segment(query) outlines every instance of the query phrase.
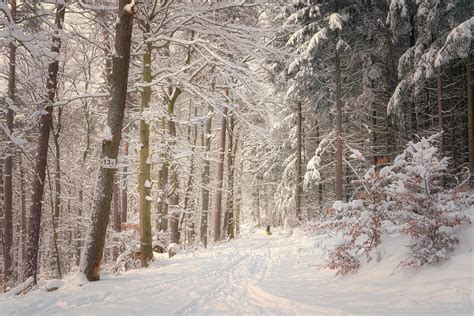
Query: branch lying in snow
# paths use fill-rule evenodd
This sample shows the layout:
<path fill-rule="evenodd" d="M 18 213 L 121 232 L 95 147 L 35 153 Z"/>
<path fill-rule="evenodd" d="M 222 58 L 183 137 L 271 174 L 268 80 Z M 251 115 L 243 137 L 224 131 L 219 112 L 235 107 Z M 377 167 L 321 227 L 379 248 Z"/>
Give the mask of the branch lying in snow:
<path fill-rule="evenodd" d="M 4 294 L 5 297 L 10 298 L 18 295 L 27 293 L 32 287 L 33 285 L 34 278 L 31 276 L 25 281 L 9 291 Z"/>

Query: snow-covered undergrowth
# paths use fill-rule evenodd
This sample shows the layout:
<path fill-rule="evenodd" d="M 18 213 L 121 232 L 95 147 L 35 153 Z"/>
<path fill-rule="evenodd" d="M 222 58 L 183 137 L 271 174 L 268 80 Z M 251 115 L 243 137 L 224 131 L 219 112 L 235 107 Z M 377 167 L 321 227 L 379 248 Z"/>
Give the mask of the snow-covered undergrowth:
<path fill-rule="evenodd" d="M 161 256 L 148 268 L 127 271 L 117 276 L 104 276 L 100 281 L 89 283 L 75 276 L 68 277 L 56 292 L 48 292 L 43 288 L 36 289 L 24 296 L 11 298 L 0 297 L 0 315 L 219 315 L 349 315 L 374 314 L 379 315 L 396 314 L 413 315 L 426 314 L 449 315 L 471 315 L 474 286 L 472 242 L 472 230 L 461 231 L 460 243 L 449 261 L 433 266 L 426 266 L 417 271 L 411 267 L 403 267 L 398 264 L 408 250 L 407 238 L 399 236 L 387 239 L 377 247 L 374 254 L 375 260 L 362 263 L 358 273 L 335 277 L 334 271 L 322 267 L 326 261 L 327 250 L 337 244 L 338 238 L 334 234 L 312 235 L 302 229 L 296 229 L 292 233 L 273 228 L 272 236 L 266 236 L 263 228 L 244 238 L 219 244 L 207 249 L 183 252 L 170 259 Z"/>
<path fill-rule="evenodd" d="M 470 206 L 474 204 L 474 193 L 465 185 L 470 175 L 462 175 L 461 182 L 459 177 L 448 173 L 448 157 L 438 158 L 436 142 L 440 135 L 436 134 L 428 138 L 422 138 L 416 143 L 410 142 L 404 152 L 395 158 L 393 164 L 381 168 L 371 167 L 361 182 L 365 191 L 359 194 L 360 199 L 347 202 L 337 201 L 322 220 L 306 225 L 307 230 L 320 234 L 331 232 L 338 232 L 338 243 L 329 249 L 326 267 L 336 270 L 338 274 L 355 273 L 364 261 L 370 262 L 378 257 L 373 255 L 385 240 L 404 235 L 408 249 L 404 258 L 399 261 L 400 266 L 410 266 L 418 269 L 425 265 L 434 265 L 448 261 L 460 242 L 459 234 L 462 230 L 471 228 Z"/>

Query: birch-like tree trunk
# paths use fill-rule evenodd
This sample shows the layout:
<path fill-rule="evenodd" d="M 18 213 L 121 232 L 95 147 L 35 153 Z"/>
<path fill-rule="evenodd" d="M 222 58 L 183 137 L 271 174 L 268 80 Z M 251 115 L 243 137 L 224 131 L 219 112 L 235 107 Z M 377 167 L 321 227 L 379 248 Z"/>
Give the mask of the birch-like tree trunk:
<path fill-rule="evenodd" d="M 119 9 L 116 27 L 115 56 L 113 56 L 112 67 L 112 78 L 111 99 L 107 117 L 107 125 L 112 134 L 112 139 L 103 139 L 102 144 L 101 159 L 107 158 L 116 160 L 120 143 L 126 102 L 128 78 L 130 59 L 131 40 L 133 23 L 133 14 L 132 10 L 128 11 L 123 8 L 130 2 L 127 0 L 119 0 Z M 91 225 L 87 235 L 85 245 L 81 257 L 80 270 L 86 277 L 90 281 L 95 281 L 100 279 L 100 269 L 110 211 L 114 178 L 117 169 L 110 169 L 101 167 L 99 171 L 98 179 L 91 212 Z"/>
<path fill-rule="evenodd" d="M 48 75 L 46 83 L 47 103 L 43 105 L 45 112 L 41 117 L 40 122 L 39 134 L 35 159 L 35 164 L 33 180 L 32 197 L 30 212 L 28 223 L 28 235 L 23 277 L 26 279 L 33 276 L 34 284 L 37 282 L 39 243 L 41 220 L 43 205 L 43 198 L 45 178 L 46 173 L 49 138 L 52 125 L 52 115 L 53 109 L 52 105 L 55 99 L 57 88 L 57 79 L 58 75 L 59 61 L 55 60 L 48 65 Z M 61 39 L 59 34 L 63 27 L 65 12 L 65 6 L 59 3 L 56 7 L 55 25 L 56 29 L 53 36 L 53 44 L 51 51 L 57 54 L 60 54 Z"/>

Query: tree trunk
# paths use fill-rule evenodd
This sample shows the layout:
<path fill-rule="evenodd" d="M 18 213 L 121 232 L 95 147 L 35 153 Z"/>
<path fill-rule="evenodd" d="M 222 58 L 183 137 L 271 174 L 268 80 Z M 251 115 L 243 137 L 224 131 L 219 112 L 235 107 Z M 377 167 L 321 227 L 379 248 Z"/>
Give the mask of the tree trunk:
<path fill-rule="evenodd" d="M 474 83 L 473 79 L 474 75 L 474 67 L 472 66 L 474 62 L 473 58 L 474 54 L 471 53 L 467 59 L 466 68 L 467 78 L 468 112 L 468 132 L 469 154 L 469 162 L 470 178 L 470 182 L 471 188 L 474 188 L 474 102 L 473 98 L 474 90 Z"/>
<path fill-rule="evenodd" d="M 209 214 L 209 204 L 210 200 L 209 197 L 210 189 L 209 191 L 210 173 L 210 154 L 211 144 L 212 122 L 212 108 L 213 107 L 209 106 L 206 123 L 205 131 L 203 131 L 202 140 L 202 146 L 205 147 L 205 156 L 204 167 L 202 177 L 202 194 L 201 192 L 202 200 L 201 225 L 200 226 L 200 237 L 201 241 L 206 248 L 207 246 L 208 222 Z"/>
<path fill-rule="evenodd" d="M 123 178 L 122 180 L 123 182 L 121 190 L 121 220 L 122 224 L 127 222 L 128 210 L 128 191 L 127 193 L 128 187 L 127 183 L 128 171 L 128 158 L 129 144 L 128 139 L 125 140 L 124 149 L 124 159 L 126 162 L 124 167 L 123 168 Z M 126 135 L 128 132 L 128 126 L 125 130 Z"/>
<path fill-rule="evenodd" d="M 3 222 L 3 204 L 4 198 L 3 194 L 4 192 L 3 188 L 4 188 L 3 178 L 4 174 L 3 171 L 4 161 L 0 161 L 0 255 L 3 259 L 4 258 L 3 251 L 4 247 L 3 232 L 4 223 Z M 4 285 L 0 288 L 4 291 L 6 290 L 6 287 L 3 279 L 1 277 L 0 279 L 0 283 Z M 0 274 L 3 275 L 3 262 L 0 261 Z M 0 137 L 0 141 L 1 143 L 4 139 Z M 1 156 L 0 159 L 2 158 Z"/>
<path fill-rule="evenodd" d="M 187 237 L 188 245 L 191 246 L 193 242 L 194 238 L 194 217 L 192 211 L 195 207 L 195 202 L 192 195 L 193 191 L 194 181 L 195 159 L 195 149 L 197 142 L 198 132 L 198 128 L 197 123 L 194 127 L 194 133 L 191 125 L 189 125 L 188 130 L 188 143 L 192 145 L 192 155 L 190 159 L 189 174 L 188 180 L 187 180 L 185 196 L 184 207 L 183 221 L 184 223 L 185 237 Z M 189 116 L 188 121 L 191 122 L 191 116 L 192 104 L 190 101 L 189 112 Z M 194 117 L 197 117 L 197 106 L 194 112 Z"/>
<path fill-rule="evenodd" d="M 179 220 L 180 216 L 179 211 L 179 199 L 178 188 L 179 186 L 177 170 L 177 166 L 174 162 L 171 167 L 171 189 L 169 201 L 169 246 L 170 244 L 169 255 L 171 257 L 177 253 L 175 247 L 178 247 L 179 243 Z M 174 109 L 177 99 L 181 93 L 181 90 L 176 86 L 169 101 L 168 107 L 168 111 L 170 118 L 168 122 L 169 133 L 172 139 L 171 142 L 171 148 L 176 142 L 176 124 L 174 120 Z M 168 155 L 167 159 L 171 158 Z"/>
<path fill-rule="evenodd" d="M 27 228 L 26 213 L 26 173 L 25 173 L 22 155 L 20 152 L 18 156 L 19 158 L 20 180 L 20 188 L 21 210 L 21 252 L 22 254 L 21 259 L 22 263 L 25 259 L 26 243 Z"/>
<path fill-rule="evenodd" d="M 446 156 L 445 155 L 444 140 L 444 129 L 443 106 L 443 102 L 442 100 L 443 96 L 442 75 L 442 71 L 441 66 L 437 66 L 437 95 L 438 117 L 438 128 L 440 135 L 439 147 L 440 155 L 442 157 Z M 445 178 L 443 175 L 442 180 L 442 184 L 444 188 L 445 185 Z"/>
<path fill-rule="evenodd" d="M 122 220 L 121 218 L 120 197 L 120 189 L 118 183 L 118 179 L 119 177 L 117 173 L 116 176 L 117 180 L 115 182 L 114 180 L 113 189 L 113 229 L 116 233 L 121 231 L 121 224 Z"/>
<path fill-rule="evenodd" d="M 122 8 L 130 1 L 126 0 L 119 0 L 119 17 L 116 24 L 116 29 L 115 54 L 113 58 L 111 99 L 107 119 L 107 125 L 111 130 L 112 136 L 112 140 L 104 139 L 102 142 L 102 148 L 101 159 L 107 158 L 116 160 L 120 143 L 126 102 L 128 78 L 130 58 L 131 40 L 133 21 L 133 14 Z M 115 171 L 115 169 L 108 169 L 101 167 L 99 172 L 97 185 L 91 212 L 91 226 L 88 232 L 83 252 L 81 258 L 80 270 L 86 277 L 90 281 L 95 281 L 100 279 L 100 267 L 104 246 L 106 233 L 109 217 Z"/>
<path fill-rule="evenodd" d="M 336 95 L 336 156 L 335 179 L 335 190 L 336 200 L 342 201 L 342 194 L 343 196 L 342 187 L 342 157 L 343 153 L 342 146 L 342 116 L 341 93 L 341 73 L 340 58 L 339 53 L 335 47 L 335 73 Z M 339 39 L 339 33 L 340 32 L 336 31 L 336 39 Z"/>
<path fill-rule="evenodd" d="M 297 137 L 296 160 L 296 167 L 295 190 L 295 200 L 296 216 L 298 221 L 302 220 L 301 200 L 302 188 L 302 163 L 301 159 L 302 155 L 302 107 L 301 102 L 297 102 Z"/>
<path fill-rule="evenodd" d="M 139 196 L 140 214 L 140 259 L 142 268 L 148 266 L 148 262 L 153 259 L 152 246 L 151 215 L 151 176 L 149 156 L 149 126 L 144 117 L 144 112 L 148 111 L 152 92 L 150 84 L 152 80 L 151 65 L 151 45 L 147 43 L 145 52 L 143 56 L 143 80 L 146 85 L 141 93 L 141 102 L 140 109 L 141 115 L 139 131 L 140 133 L 140 157 L 138 183 Z"/>
<path fill-rule="evenodd" d="M 13 283 L 13 260 L 12 255 L 13 233 L 13 159 L 14 153 L 12 141 L 8 141 L 4 166 L 4 210 L 3 214 L 4 218 L 3 226 L 3 239 L 4 278 L 5 286 L 7 287 Z M 16 104 L 16 47 L 14 43 L 10 43 L 9 48 L 9 67 L 8 90 L 8 94 L 9 102 Z M 11 106 L 7 102 L 6 121 L 6 126 L 10 135 L 13 133 L 14 112 Z M 11 10 L 11 15 L 14 21 L 10 21 L 14 23 L 16 19 L 16 0 L 10 0 Z"/>
<path fill-rule="evenodd" d="M 159 180 L 159 191 L 160 191 L 158 204 L 157 205 L 158 217 L 157 230 L 160 231 L 167 232 L 168 228 L 168 206 L 169 202 L 168 198 L 169 190 L 168 180 L 169 172 L 169 164 L 165 156 L 162 168 L 158 174 Z"/>
<path fill-rule="evenodd" d="M 235 116 L 236 115 L 232 114 L 229 119 L 229 142 L 227 158 L 228 162 L 228 193 L 226 197 L 226 212 L 228 215 L 227 225 L 227 229 L 223 230 L 227 233 L 227 236 L 231 239 L 235 238 L 235 225 L 234 202 L 234 185 L 235 163 L 235 157 L 238 141 L 236 136 L 234 132 L 235 130 Z"/>
<path fill-rule="evenodd" d="M 217 173 L 217 181 L 216 200 L 214 222 L 214 242 L 220 241 L 221 236 L 221 225 L 222 203 L 222 190 L 223 186 L 224 164 L 225 157 L 226 139 L 227 111 L 228 107 L 224 105 L 222 121 L 222 124 L 220 132 L 220 155 Z M 228 94 L 226 91 L 226 97 Z"/>
<path fill-rule="evenodd" d="M 29 233 L 26 252 L 26 256 L 24 264 L 24 272 L 23 277 L 26 279 L 32 276 L 36 285 L 37 280 L 37 263 L 39 248 L 39 244 L 44 187 L 47 162 L 48 147 L 50 132 L 52 124 L 52 113 L 53 109 L 52 104 L 56 96 L 59 61 L 55 60 L 48 65 L 48 76 L 46 84 L 46 88 L 48 100 L 44 107 L 45 112 L 41 117 L 39 135 L 35 160 L 35 166 L 33 180 L 32 199 L 28 224 L 28 231 Z M 52 52 L 59 54 L 61 45 L 61 40 L 58 33 L 62 30 L 65 12 L 65 6 L 58 4 L 56 10 L 55 24 L 57 29 L 53 36 L 53 45 L 51 49 Z"/>

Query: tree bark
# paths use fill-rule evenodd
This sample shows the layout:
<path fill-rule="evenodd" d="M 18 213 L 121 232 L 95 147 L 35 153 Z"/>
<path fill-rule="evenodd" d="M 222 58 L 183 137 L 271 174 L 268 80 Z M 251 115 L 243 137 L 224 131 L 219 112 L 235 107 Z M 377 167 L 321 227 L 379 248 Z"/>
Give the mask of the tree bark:
<path fill-rule="evenodd" d="M 235 116 L 231 115 L 229 119 L 229 142 L 227 158 L 228 162 L 228 187 L 226 199 L 226 212 L 228 215 L 227 225 L 227 229 L 223 230 L 227 233 L 227 236 L 231 239 L 235 238 L 235 225 L 234 202 L 234 186 L 235 164 L 235 158 L 238 140 L 235 134 Z"/>
<path fill-rule="evenodd" d="M 336 46 L 335 51 L 335 73 L 336 95 L 336 156 L 335 179 L 335 190 L 336 200 L 342 201 L 343 192 L 342 191 L 342 157 L 343 153 L 342 146 L 342 115 L 341 92 L 341 73 L 340 58 L 339 53 Z M 339 40 L 339 33 L 340 32 L 336 31 L 336 39 Z"/>
<path fill-rule="evenodd" d="M 298 221 L 302 220 L 301 200 L 302 188 L 302 129 L 302 107 L 301 102 L 297 102 L 297 137 L 296 160 L 296 165 L 295 188 L 295 200 L 296 216 Z"/>
<path fill-rule="evenodd" d="M 0 255 L 3 259 L 4 258 L 3 251 L 4 247 L 3 232 L 4 223 L 3 222 L 3 203 L 4 199 L 3 196 L 4 190 L 3 175 L 4 177 L 3 169 L 4 165 L 4 161 L 0 161 Z M 2 289 L 3 291 L 7 290 L 3 279 L 0 278 L 0 283 L 3 284 Z M 0 274 L 4 275 L 3 274 L 3 262 L 0 262 Z M 0 141 L 1 143 L 4 139 L 0 137 Z M 0 159 L 2 159 L 3 160 L 1 156 Z"/>
<path fill-rule="evenodd" d="M 21 210 L 21 254 L 22 254 L 21 258 L 21 262 L 25 261 L 26 241 L 27 232 L 26 209 L 26 174 L 24 169 L 25 167 L 23 161 L 22 155 L 20 152 L 18 156 L 19 158 L 20 180 L 20 188 Z"/>
<path fill-rule="evenodd" d="M 23 277 L 26 279 L 33 276 L 34 284 L 37 284 L 37 263 L 39 248 L 39 244 L 43 199 L 44 187 L 46 171 L 48 147 L 50 132 L 52 124 L 52 113 L 53 109 L 52 104 L 56 96 L 59 61 L 55 60 L 48 65 L 48 76 L 46 84 L 47 98 L 47 102 L 44 106 L 45 113 L 41 116 L 40 123 L 40 127 L 35 160 L 35 166 L 33 180 L 32 197 L 32 201 L 28 223 L 28 231 L 29 233 L 27 245 Z M 53 36 L 53 45 L 51 49 L 52 52 L 59 54 L 61 45 L 61 40 L 59 36 L 59 31 L 62 30 L 65 12 L 65 6 L 58 4 L 56 10 L 55 24 L 57 29 Z"/>
<path fill-rule="evenodd" d="M 116 29 L 115 54 L 113 58 L 111 99 L 107 119 L 107 124 L 110 128 L 112 133 L 112 139 L 103 139 L 102 146 L 101 158 L 117 159 L 121 136 L 126 102 L 130 55 L 132 30 L 133 24 L 133 12 L 129 12 L 123 9 L 129 0 L 119 0 L 119 16 L 116 25 Z M 98 179 L 91 212 L 91 225 L 88 232 L 83 252 L 81 258 L 80 270 L 86 277 L 90 281 L 97 281 L 100 277 L 100 267 L 104 246 L 106 233 L 109 217 L 115 171 L 117 170 L 104 168 L 100 167 Z"/>
<path fill-rule="evenodd" d="M 202 136 L 202 146 L 205 147 L 205 156 L 204 167 L 202 175 L 202 190 L 201 194 L 202 200 L 201 221 L 200 230 L 200 237 L 201 241 L 206 248 L 207 246 L 208 222 L 209 214 L 209 204 L 210 200 L 209 196 L 210 192 L 209 188 L 210 176 L 210 154 L 211 144 L 212 122 L 212 108 L 213 107 L 209 106 L 206 122 L 206 126 Z"/>
<path fill-rule="evenodd" d="M 467 59 L 466 68 L 467 78 L 468 112 L 468 132 L 469 154 L 469 162 L 470 178 L 470 182 L 471 188 L 474 188 L 474 102 L 473 98 L 474 90 L 474 84 L 473 80 L 474 74 L 474 67 L 472 66 L 474 62 L 473 54 L 471 53 Z"/>
<path fill-rule="evenodd" d="M 127 193 L 128 187 L 127 183 L 128 173 L 128 165 L 127 167 L 128 161 L 129 143 L 128 139 L 125 140 L 124 149 L 124 159 L 126 162 L 124 167 L 123 168 L 123 178 L 122 180 L 123 182 L 121 190 L 121 220 L 122 224 L 127 222 L 128 212 L 128 191 Z M 125 130 L 126 135 L 128 132 L 128 126 Z"/>
<path fill-rule="evenodd" d="M 217 173 L 217 181 L 216 200 L 214 222 L 214 242 L 220 241 L 221 236 L 221 226 L 222 204 L 222 190 L 223 186 L 224 164 L 225 156 L 226 138 L 227 112 L 228 108 L 225 104 L 223 110 L 222 124 L 220 132 L 220 155 Z M 226 90 L 226 96 L 229 94 Z"/>
<path fill-rule="evenodd" d="M 175 246 L 176 248 L 179 244 L 179 220 L 180 216 L 179 207 L 179 195 L 178 191 L 179 183 L 177 169 L 177 165 L 174 163 L 172 163 L 171 168 L 171 189 L 169 201 L 169 243 L 170 247 L 169 252 L 169 257 L 175 256 L 176 252 Z M 171 143 L 171 147 L 175 144 L 176 140 L 176 124 L 174 120 L 174 110 L 177 99 L 181 93 L 181 90 L 176 86 L 169 101 L 168 107 L 168 111 L 170 118 L 168 122 L 169 134 L 172 138 Z M 171 158 L 168 155 L 167 159 Z"/>
<path fill-rule="evenodd" d="M 148 266 L 148 262 L 153 259 L 152 246 L 151 215 L 151 176 L 149 156 L 149 126 L 145 119 L 144 114 L 149 108 L 152 92 L 150 84 L 152 80 L 151 65 L 151 45 L 147 43 L 145 52 L 143 56 L 143 80 L 146 85 L 141 93 L 141 101 L 140 108 L 141 116 L 139 129 L 140 135 L 140 157 L 138 183 L 139 196 L 140 216 L 140 260 L 142 268 Z"/>
<path fill-rule="evenodd" d="M 3 235 L 4 281 L 7 288 L 13 281 L 13 260 L 12 255 L 13 233 L 13 159 L 14 153 L 12 141 L 8 141 L 4 166 L 4 188 Z M 8 90 L 8 97 L 12 103 L 16 103 L 16 47 L 14 43 L 9 44 L 9 67 Z M 10 135 L 13 133 L 14 112 L 11 106 L 7 105 L 6 118 L 6 126 Z M 16 20 L 16 0 L 10 0 L 12 18 Z M 16 21 L 10 21 L 13 23 Z"/>
<path fill-rule="evenodd" d="M 120 189 L 118 184 L 119 178 L 118 174 L 116 174 L 116 176 L 117 180 L 114 181 L 113 188 L 113 229 L 116 233 L 121 231 L 121 224 L 122 220 L 121 218 L 120 197 Z"/>

